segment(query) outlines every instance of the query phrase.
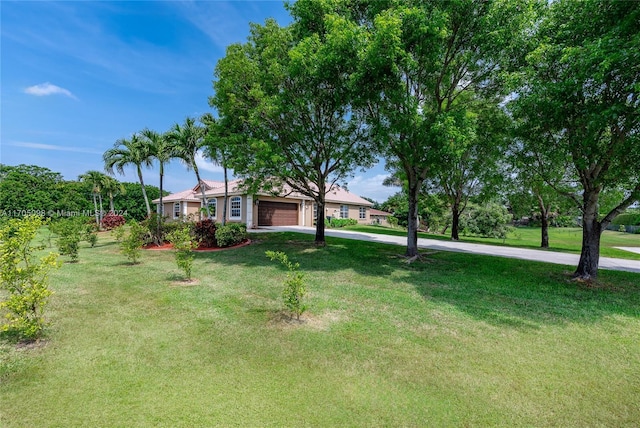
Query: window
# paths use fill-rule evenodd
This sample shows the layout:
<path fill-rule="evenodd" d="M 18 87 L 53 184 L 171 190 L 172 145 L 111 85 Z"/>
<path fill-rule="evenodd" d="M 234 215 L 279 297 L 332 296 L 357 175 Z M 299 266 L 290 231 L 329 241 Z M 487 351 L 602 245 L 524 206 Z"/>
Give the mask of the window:
<path fill-rule="evenodd" d="M 312 219 L 314 223 L 314 225 L 317 219 L 318 205 L 319 204 L 315 203 L 313 205 L 313 217 Z"/>
<path fill-rule="evenodd" d="M 349 218 L 349 209 L 348 205 L 341 205 L 340 208 L 340 218 L 347 219 L 345 218 Z"/>
<path fill-rule="evenodd" d="M 359 219 L 366 219 L 366 207 L 360 207 L 359 210 Z"/>
<path fill-rule="evenodd" d="M 216 218 L 217 200 L 216 198 L 212 198 L 207 201 L 207 203 L 209 214 L 209 218 Z"/>
<path fill-rule="evenodd" d="M 180 204 L 181 203 L 177 202 L 175 204 L 174 202 L 173 215 L 174 219 L 180 217 Z"/>
<path fill-rule="evenodd" d="M 235 196 L 230 199 L 230 219 L 240 219 L 241 217 L 241 197 L 237 196 Z"/>

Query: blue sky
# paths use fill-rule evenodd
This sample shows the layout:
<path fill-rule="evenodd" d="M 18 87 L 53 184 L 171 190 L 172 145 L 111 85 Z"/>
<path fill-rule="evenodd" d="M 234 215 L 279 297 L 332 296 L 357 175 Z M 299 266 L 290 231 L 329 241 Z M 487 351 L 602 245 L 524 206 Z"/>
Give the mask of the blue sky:
<path fill-rule="evenodd" d="M 161 132 L 168 130 L 174 123 L 212 111 L 208 105 L 208 97 L 213 94 L 212 83 L 214 66 L 230 43 L 246 41 L 250 22 L 262 23 L 268 18 L 274 18 L 283 26 L 291 21 L 282 1 L 69 1 L 55 2 L 33 1 L 0 1 L 1 27 L 0 162 L 8 165 L 35 164 L 62 173 L 65 179 L 73 180 L 88 170 L 103 170 L 102 153 L 121 138 L 127 138 L 146 127 Z M 348 184 L 349 191 L 382 202 L 399 189 L 381 186 L 386 174 L 381 164 L 368 171 L 356 171 Z M 171 191 L 179 191 L 195 185 L 195 175 L 176 160 L 167 167 L 164 187 Z M 221 169 L 202 159 L 200 163 L 203 178 L 222 180 Z M 144 171 L 147 184 L 158 185 L 157 169 Z M 116 178 L 122 181 L 137 182 L 132 168 Z"/>

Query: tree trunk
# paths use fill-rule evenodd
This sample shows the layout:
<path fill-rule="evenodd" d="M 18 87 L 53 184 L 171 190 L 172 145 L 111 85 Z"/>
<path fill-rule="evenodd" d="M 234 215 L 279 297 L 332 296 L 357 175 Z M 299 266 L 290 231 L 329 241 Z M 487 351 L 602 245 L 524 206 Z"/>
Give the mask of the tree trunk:
<path fill-rule="evenodd" d="M 537 195 L 538 203 L 539 208 L 541 216 L 541 248 L 549 248 L 549 232 L 548 234 L 549 224 L 548 220 L 549 214 L 549 207 L 545 207 L 544 201 L 541 195 Z"/>
<path fill-rule="evenodd" d="M 406 257 L 413 257 L 418 255 L 418 248 L 417 243 L 418 233 L 417 235 L 418 227 L 418 196 L 420 188 L 419 184 L 415 178 L 416 177 L 409 177 L 408 190 L 408 217 L 407 240 L 407 244 Z"/>
<path fill-rule="evenodd" d="M 114 204 L 114 197 L 112 192 L 109 192 L 109 205 L 110 213 L 115 213 Z"/>
<path fill-rule="evenodd" d="M 99 214 L 99 216 L 100 222 L 99 224 L 100 226 L 103 218 L 103 204 L 102 197 L 101 193 L 98 193 L 99 201 L 99 210 L 100 208 Z"/>
<path fill-rule="evenodd" d="M 325 229 L 325 219 L 326 187 L 326 176 L 322 174 L 321 170 L 317 170 L 317 175 L 318 181 L 316 184 L 318 187 L 318 198 L 316 202 L 318 203 L 316 225 L 315 246 L 326 246 Z"/>
<path fill-rule="evenodd" d="M 325 236 L 325 201 L 323 197 L 320 202 L 317 202 L 316 226 L 315 245 L 322 246 L 326 245 Z"/>
<path fill-rule="evenodd" d="M 161 162 L 160 167 L 160 174 L 159 189 L 160 193 L 159 202 L 159 206 L 157 212 L 157 227 L 156 242 L 158 245 L 162 245 L 161 226 L 162 221 L 163 217 L 163 174 L 163 165 Z"/>
<path fill-rule="evenodd" d="M 459 240 L 459 227 L 460 211 L 460 207 L 459 202 L 456 197 L 456 199 L 452 207 L 452 222 L 451 239 L 457 241 Z"/>
<path fill-rule="evenodd" d="M 208 205 L 208 201 L 205 195 L 205 192 L 203 184 L 201 179 L 200 176 L 198 168 L 194 158 L 193 163 L 193 168 L 196 175 L 197 181 L 200 187 L 201 193 L 206 214 L 206 218 L 209 218 L 210 214 Z M 203 218 L 202 213 L 203 215 L 202 211 L 198 214 L 201 221 Z"/>
<path fill-rule="evenodd" d="M 601 233 L 602 231 L 600 222 L 598 220 L 598 202 L 599 192 L 591 190 L 584 193 L 583 198 L 584 202 L 583 207 L 583 220 L 582 222 L 583 234 L 581 256 L 576 270 L 573 276 L 584 280 L 588 280 L 597 278 L 599 262 L 599 252 Z"/>
<path fill-rule="evenodd" d="M 100 224 L 99 215 L 97 201 L 95 192 L 93 192 L 94 211 L 95 221 L 96 219 L 96 224 L 99 230 Z"/>
<path fill-rule="evenodd" d="M 147 217 L 149 217 L 151 213 L 151 210 L 144 183 L 142 173 L 140 166 L 138 166 L 137 169 L 138 176 L 141 187 L 143 197 L 144 197 L 146 209 L 147 211 Z"/>

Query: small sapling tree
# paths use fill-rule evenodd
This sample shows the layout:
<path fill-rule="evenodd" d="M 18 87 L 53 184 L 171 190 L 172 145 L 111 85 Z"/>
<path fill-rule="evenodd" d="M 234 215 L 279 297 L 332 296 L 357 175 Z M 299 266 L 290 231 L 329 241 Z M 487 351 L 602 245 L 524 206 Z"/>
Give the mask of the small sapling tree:
<path fill-rule="evenodd" d="M 111 234 L 118 243 L 122 242 L 125 236 L 126 232 L 126 227 L 123 225 L 121 225 L 116 227 L 111 230 Z"/>
<path fill-rule="evenodd" d="M 43 248 L 31 246 L 39 228 L 43 225 L 43 219 L 34 215 L 20 219 L 12 219 L 0 228 L 0 287 L 3 291 L 3 298 L 0 302 L 0 307 L 5 321 L 0 330 L 15 334 L 17 338 L 31 341 L 39 338 L 46 324 L 43 315 L 44 309 L 52 292 L 48 286 L 48 275 L 50 270 L 57 267 L 57 254 L 51 253 L 37 260 L 34 255 L 35 251 Z"/>
<path fill-rule="evenodd" d="M 167 239 L 172 243 L 175 250 L 175 255 L 176 263 L 184 272 L 187 281 L 191 280 L 191 275 L 194 257 L 193 250 L 199 246 L 198 241 L 193 237 L 189 228 L 187 226 L 173 231 L 167 235 Z"/>
<path fill-rule="evenodd" d="M 56 242 L 60 254 L 63 255 L 69 256 L 71 262 L 77 262 L 78 258 L 79 244 L 80 241 L 86 233 L 86 225 L 78 218 L 64 218 L 66 219 L 61 219 L 50 226 L 51 230 L 58 236 Z"/>
<path fill-rule="evenodd" d="M 129 228 L 129 233 L 121 241 L 120 245 L 122 253 L 130 260 L 132 264 L 137 264 L 140 257 L 140 252 L 144 242 L 144 237 L 147 229 L 134 220 L 131 220 Z"/>
<path fill-rule="evenodd" d="M 280 261 L 289 270 L 282 295 L 284 304 L 291 314 L 296 316 L 296 319 L 299 320 L 302 313 L 307 309 L 303 302 L 303 299 L 306 293 L 306 286 L 304 280 L 304 274 L 298 271 L 299 267 L 299 263 L 295 263 L 290 262 L 287 255 L 283 252 L 266 251 L 266 256 L 272 260 Z"/>

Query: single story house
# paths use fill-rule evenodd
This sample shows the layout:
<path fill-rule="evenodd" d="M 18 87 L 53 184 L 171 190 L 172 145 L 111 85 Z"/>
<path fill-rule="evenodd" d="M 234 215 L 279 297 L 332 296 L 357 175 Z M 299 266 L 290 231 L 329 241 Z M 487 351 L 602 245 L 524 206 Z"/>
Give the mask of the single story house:
<path fill-rule="evenodd" d="M 241 180 L 233 180 L 228 183 L 227 222 L 244 222 L 248 228 L 263 226 L 286 226 L 290 225 L 313 226 L 317 213 L 317 204 L 309 197 L 293 191 L 289 191 L 279 196 L 263 193 L 251 195 L 240 189 Z M 204 203 L 200 186 L 204 186 L 205 195 L 209 209 L 210 217 L 218 222 L 222 221 L 224 197 L 224 182 L 205 180 L 192 188 L 163 197 L 163 212 L 170 220 L 187 219 L 199 219 Z M 372 203 L 335 185 L 326 195 L 325 217 L 352 218 L 363 224 L 371 223 L 371 209 Z M 159 205 L 159 199 L 154 199 L 154 203 Z"/>
<path fill-rule="evenodd" d="M 389 221 L 388 223 L 387 217 L 394 215 L 391 213 L 380 210 L 375 209 L 371 209 L 370 212 L 371 224 L 376 224 L 385 226 L 389 226 Z"/>

